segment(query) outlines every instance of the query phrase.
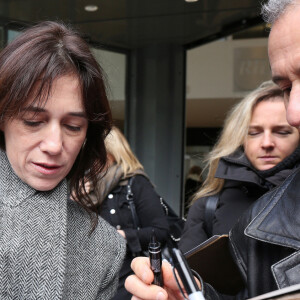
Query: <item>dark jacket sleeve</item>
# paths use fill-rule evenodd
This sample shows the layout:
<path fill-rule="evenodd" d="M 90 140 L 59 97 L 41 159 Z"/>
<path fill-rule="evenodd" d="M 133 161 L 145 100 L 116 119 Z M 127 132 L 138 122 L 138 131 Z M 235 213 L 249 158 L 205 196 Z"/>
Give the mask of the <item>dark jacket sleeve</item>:
<path fill-rule="evenodd" d="M 141 175 L 136 175 L 133 180 L 132 187 L 133 197 L 138 217 L 140 222 L 141 228 L 138 230 L 134 228 L 125 228 L 123 229 L 126 235 L 127 245 L 132 253 L 148 250 L 148 246 L 151 234 L 153 229 L 155 230 L 155 233 L 159 241 L 163 244 L 166 242 L 168 234 L 168 223 L 164 212 L 159 200 L 159 195 L 155 192 L 154 188 L 148 179 Z"/>
<path fill-rule="evenodd" d="M 199 199 L 190 207 L 187 218 L 179 244 L 179 247 L 183 253 L 187 252 L 207 239 L 208 237 L 204 229 L 204 215 L 205 209 L 206 197 Z"/>

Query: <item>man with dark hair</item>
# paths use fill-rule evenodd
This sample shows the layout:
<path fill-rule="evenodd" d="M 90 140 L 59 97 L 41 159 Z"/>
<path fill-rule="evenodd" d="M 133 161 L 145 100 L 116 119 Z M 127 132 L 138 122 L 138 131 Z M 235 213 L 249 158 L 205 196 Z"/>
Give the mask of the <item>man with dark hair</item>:
<path fill-rule="evenodd" d="M 300 189 L 299 185 L 300 179 L 300 170 L 298 169 L 288 177 L 281 186 L 271 192 L 266 194 L 251 207 L 230 232 L 230 244 L 232 255 L 238 266 L 245 283 L 245 288 L 236 296 L 228 297 L 220 294 L 213 288 L 205 283 L 200 284 L 206 299 L 245 299 L 274 290 L 300 283 Z M 283 90 L 284 94 L 287 112 L 287 119 L 290 125 L 300 128 L 300 0 L 270 0 L 262 7 L 262 14 L 266 22 L 272 25 L 268 49 L 273 81 Z M 171 267 L 168 263 L 163 264 L 164 288 L 152 285 L 153 275 L 146 260 L 138 258 L 131 264 L 137 276 L 128 277 L 126 284 L 127 289 L 139 299 L 183 299 L 172 275 Z"/>

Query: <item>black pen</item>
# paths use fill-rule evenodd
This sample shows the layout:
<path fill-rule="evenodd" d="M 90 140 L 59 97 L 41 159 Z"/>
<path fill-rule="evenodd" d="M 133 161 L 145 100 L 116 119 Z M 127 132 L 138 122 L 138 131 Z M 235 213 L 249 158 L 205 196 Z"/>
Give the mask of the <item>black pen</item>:
<path fill-rule="evenodd" d="M 162 263 L 161 246 L 156 237 L 155 232 L 153 229 L 148 249 L 149 251 L 149 255 L 151 268 L 154 274 L 154 279 L 153 284 L 163 287 L 163 282 L 162 271 L 161 269 Z"/>
<path fill-rule="evenodd" d="M 185 257 L 181 251 L 175 247 L 170 246 L 170 242 L 169 245 L 169 249 L 170 255 L 172 259 L 172 262 L 171 262 L 173 266 L 177 271 L 190 300 L 205 300 L 205 299 L 196 282 L 189 266 L 185 258 Z"/>

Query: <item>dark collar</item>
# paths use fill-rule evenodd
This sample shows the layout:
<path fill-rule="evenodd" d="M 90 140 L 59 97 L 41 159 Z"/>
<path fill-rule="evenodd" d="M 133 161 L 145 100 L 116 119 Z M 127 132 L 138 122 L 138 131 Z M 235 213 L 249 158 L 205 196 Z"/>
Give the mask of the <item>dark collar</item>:
<path fill-rule="evenodd" d="M 244 152 L 242 146 L 235 151 L 235 152 L 230 155 L 221 158 L 216 172 L 215 177 L 234 181 L 254 183 L 255 184 L 268 189 L 279 185 L 296 169 L 300 162 L 300 147 L 296 148 L 294 152 L 278 164 L 272 168 L 264 171 L 260 171 L 254 168 L 246 156 Z"/>
<path fill-rule="evenodd" d="M 219 162 L 218 167 L 215 174 L 215 177 L 231 181 L 250 183 L 252 183 L 263 187 L 265 182 L 264 178 L 258 175 L 255 168 L 253 168 L 251 164 L 245 155 L 243 150 L 240 148 L 235 151 L 235 152 L 228 156 L 222 157 Z"/>
<path fill-rule="evenodd" d="M 299 186 L 300 178 L 300 169 L 297 169 L 288 177 L 280 187 L 264 195 L 261 199 L 256 202 L 252 208 L 252 214 L 254 217 L 245 230 L 246 235 L 253 238 L 271 243 L 296 249 L 300 249 L 300 232 L 299 228 L 300 222 L 300 190 Z"/>

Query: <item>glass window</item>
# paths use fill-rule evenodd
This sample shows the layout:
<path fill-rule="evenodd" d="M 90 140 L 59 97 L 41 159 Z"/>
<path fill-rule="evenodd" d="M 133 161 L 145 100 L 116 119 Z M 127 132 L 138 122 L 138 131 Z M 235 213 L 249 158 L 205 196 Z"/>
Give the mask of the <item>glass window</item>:
<path fill-rule="evenodd" d="M 125 94 L 126 72 L 126 54 L 103 50 L 102 49 L 92 48 L 92 51 L 99 63 L 102 67 L 107 76 L 108 92 L 114 123 L 117 126 L 122 130 L 124 129 L 125 107 Z"/>
<path fill-rule="evenodd" d="M 9 29 L 8 28 L 7 37 L 7 43 L 10 43 L 18 34 L 19 36 L 20 31 Z"/>

